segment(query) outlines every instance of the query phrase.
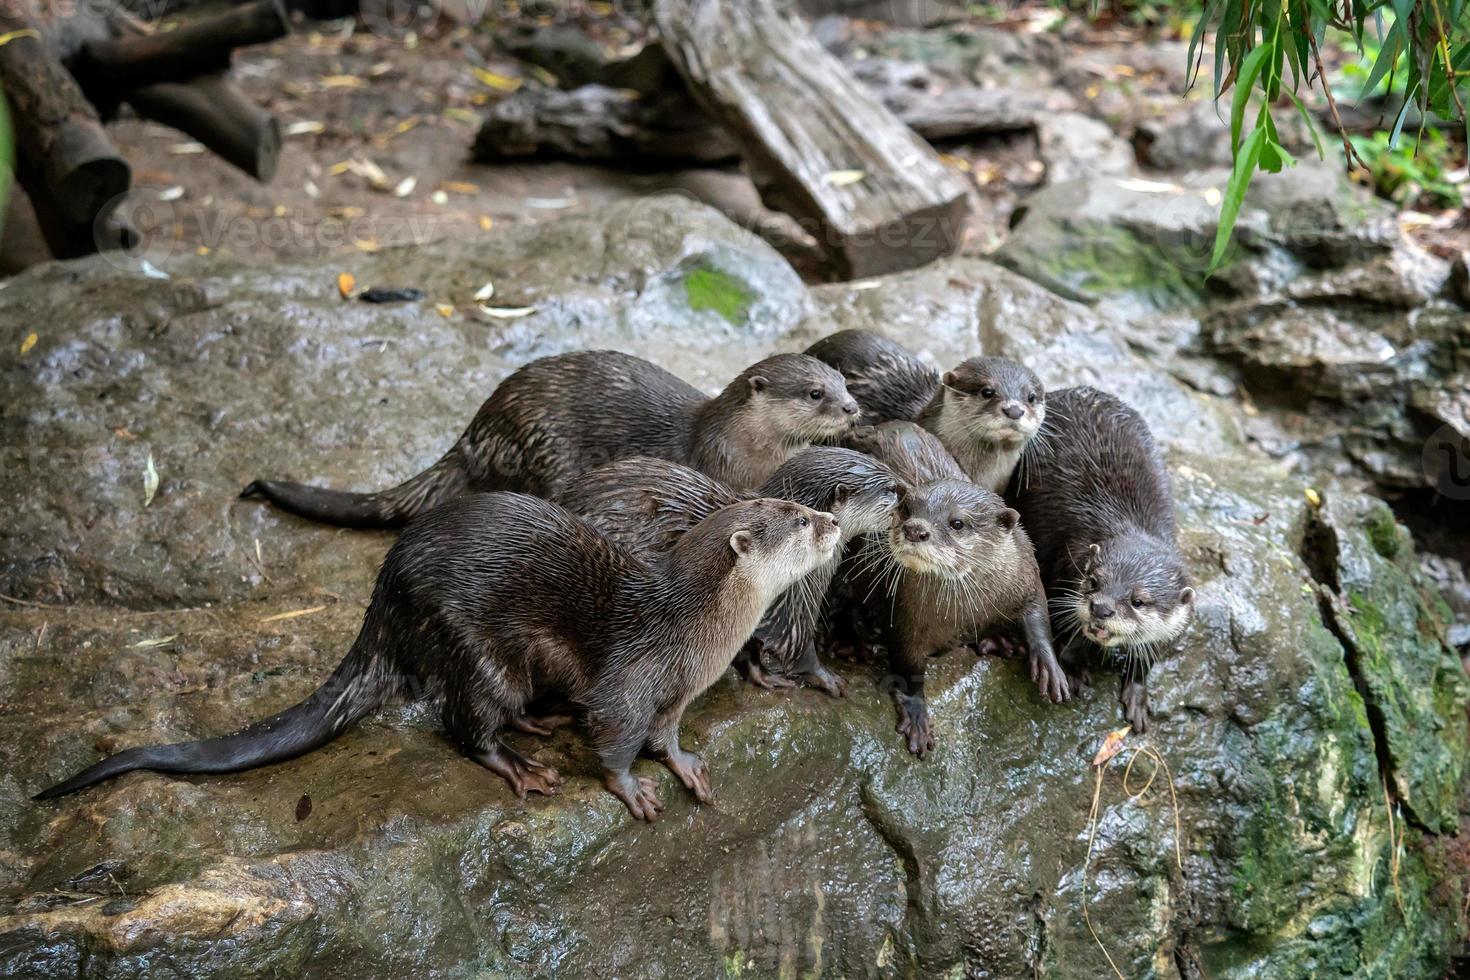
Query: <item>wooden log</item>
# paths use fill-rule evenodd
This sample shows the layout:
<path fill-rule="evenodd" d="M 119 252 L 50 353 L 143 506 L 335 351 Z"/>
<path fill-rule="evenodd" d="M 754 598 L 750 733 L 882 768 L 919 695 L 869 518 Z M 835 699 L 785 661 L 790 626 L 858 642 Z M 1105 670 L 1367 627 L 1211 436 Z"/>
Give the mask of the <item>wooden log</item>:
<path fill-rule="evenodd" d="M 630 90 L 601 81 L 568 91 L 527 86 L 494 104 L 486 115 L 474 148 L 474 159 L 490 163 L 529 158 L 578 160 L 632 167 L 716 163 L 739 157 L 739 147 L 720 125 L 705 116 L 676 76 L 673 86 L 651 93 Z M 1046 117 L 1073 110 L 1076 102 L 1059 89 L 1022 90 L 946 84 L 921 64 L 872 58 L 847 65 L 857 80 L 871 91 L 899 120 L 931 143 L 1037 128 Z"/>
<path fill-rule="evenodd" d="M 536 87 L 526 87 L 494 105 L 485 116 L 474 145 L 473 156 L 477 161 L 491 163 L 530 158 L 592 161 L 634 168 L 662 165 L 705 164 L 737 158 L 739 149 L 721 126 L 711 121 L 688 96 L 676 89 L 659 95 L 645 95 L 592 83 L 569 91 Z"/>
<path fill-rule="evenodd" d="M 941 162 L 935 152 L 870 94 L 775 0 L 656 0 L 653 10 L 663 46 L 698 102 L 733 135 L 767 204 L 795 215 L 830 253 L 847 275 L 858 277 L 911 268 L 957 250 L 969 210 L 968 184 Z"/>
<path fill-rule="evenodd" d="M 257 0 L 217 15 L 196 20 L 169 32 L 147 33 L 129 19 L 118 20 L 119 37 L 84 42 L 69 66 L 86 92 L 129 90 L 157 83 L 183 80 L 198 75 L 227 70 L 234 48 L 276 40 L 289 32 L 290 24 L 282 0 Z"/>
<path fill-rule="evenodd" d="M 184 82 L 167 82 L 146 86 L 127 93 L 126 101 L 141 115 L 184 132 L 230 163 L 263 182 L 271 180 L 276 170 L 281 144 L 280 128 L 274 116 L 253 103 L 222 75 L 203 75 Z"/>
<path fill-rule="evenodd" d="M 0 47 L 0 87 L 9 103 L 16 153 L 16 178 L 28 195 L 49 248 L 56 257 L 72 257 L 95 252 L 98 222 L 129 187 L 132 171 L 106 135 L 95 109 L 41 37 L 20 33 Z M 40 30 L 34 23 L 18 15 L 4 13 L 0 15 L 0 34 Z"/>

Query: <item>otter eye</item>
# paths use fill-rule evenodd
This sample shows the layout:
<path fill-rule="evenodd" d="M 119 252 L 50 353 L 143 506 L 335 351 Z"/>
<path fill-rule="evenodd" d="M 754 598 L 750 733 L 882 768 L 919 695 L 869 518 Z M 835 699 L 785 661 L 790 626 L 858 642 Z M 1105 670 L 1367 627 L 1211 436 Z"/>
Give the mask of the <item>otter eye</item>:
<path fill-rule="evenodd" d="M 1034 393 L 1029 394 L 1027 399 L 1028 403 L 1034 404 L 1037 400 L 1037 395 Z"/>
<path fill-rule="evenodd" d="M 1143 608 L 1149 604 L 1147 600 L 1141 596 L 1134 596 L 1131 600 L 1132 607 L 1136 609 Z"/>
<path fill-rule="evenodd" d="M 815 401 L 820 401 L 824 395 L 824 390 L 820 388 L 814 388 L 808 392 L 810 398 Z"/>
<path fill-rule="evenodd" d="M 988 399 L 994 397 L 996 393 L 994 388 L 989 386 L 984 386 L 980 392 L 981 396 Z"/>
<path fill-rule="evenodd" d="M 965 526 L 964 520 L 955 518 L 950 520 L 949 525 L 953 530 L 958 531 L 963 530 Z"/>
<path fill-rule="evenodd" d="M 1099 587 L 1099 583 L 1096 576 L 1089 576 L 1086 582 L 1087 589 L 1090 591 L 1096 591 Z"/>
<path fill-rule="evenodd" d="M 809 526 L 810 520 L 805 516 L 799 517 L 797 522 L 799 526 L 804 528 Z"/>

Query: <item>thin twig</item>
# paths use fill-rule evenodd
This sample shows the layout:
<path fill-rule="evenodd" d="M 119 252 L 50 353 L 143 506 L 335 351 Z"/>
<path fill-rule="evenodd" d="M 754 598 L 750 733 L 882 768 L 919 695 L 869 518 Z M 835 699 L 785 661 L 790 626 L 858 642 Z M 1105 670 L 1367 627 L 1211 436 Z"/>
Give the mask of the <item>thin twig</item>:
<path fill-rule="evenodd" d="M 1308 23 L 1307 37 L 1315 60 L 1318 80 L 1327 99 L 1330 115 L 1342 141 L 1348 165 L 1367 170 L 1366 164 L 1351 143 L 1340 115 L 1335 98 L 1327 79 L 1325 66 L 1317 43 Z"/>

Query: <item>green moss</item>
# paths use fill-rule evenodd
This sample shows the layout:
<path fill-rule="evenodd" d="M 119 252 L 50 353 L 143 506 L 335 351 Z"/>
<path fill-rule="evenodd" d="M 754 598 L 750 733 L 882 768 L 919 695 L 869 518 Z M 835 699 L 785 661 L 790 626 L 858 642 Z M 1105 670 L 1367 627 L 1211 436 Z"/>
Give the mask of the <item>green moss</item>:
<path fill-rule="evenodd" d="M 738 324 L 744 321 L 754 297 L 751 291 L 743 281 L 723 271 L 705 267 L 692 270 L 685 279 L 685 290 L 690 309 L 696 311 L 711 310 L 733 324 Z"/>
<path fill-rule="evenodd" d="M 1397 560 L 1401 551 L 1401 542 L 1400 531 L 1391 511 L 1386 505 L 1380 505 L 1370 510 L 1364 518 L 1364 528 L 1370 543 L 1379 555 L 1391 561 Z"/>
<path fill-rule="evenodd" d="M 1153 308 L 1166 309 L 1198 302 L 1202 295 L 1204 281 L 1202 272 L 1191 272 L 1201 264 L 1191 258 L 1185 245 L 1149 240 L 1117 227 L 1089 227 L 1087 234 L 1075 236 L 1082 246 L 1032 251 L 1026 256 L 1002 254 L 1002 261 L 1026 275 L 1036 274 L 1087 302 L 1119 295 L 1141 295 Z"/>

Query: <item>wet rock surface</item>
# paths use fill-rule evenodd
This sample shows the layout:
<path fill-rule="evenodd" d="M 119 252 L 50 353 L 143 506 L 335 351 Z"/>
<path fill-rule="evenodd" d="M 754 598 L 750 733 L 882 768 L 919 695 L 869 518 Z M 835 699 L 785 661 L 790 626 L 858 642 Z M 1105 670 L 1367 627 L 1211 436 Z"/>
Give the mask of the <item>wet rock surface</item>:
<path fill-rule="evenodd" d="M 1462 926 L 1434 855 L 1454 815 L 1464 763 L 1465 685 L 1447 638 L 1452 619 L 1391 513 L 1344 482 L 1320 481 L 1315 504 L 1303 478 L 1259 449 L 1235 397 L 1245 373 L 1196 316 L 1123 321 L 1107 303 L 1080 304 L 996 263 L 964 257 L 885 279 L 807 289 L 772 250 L 706 209 L 673 199 L 646 199 L 507 236 L 272 270 L 179 258 L 162 281 L 96 261 L 39 267 L 0 291 L 0 345 L 12 353 L 33 329 L 36 347 L 0 363 L 4 440 L 0 663 L 0 976 L 380 977 L 385 976 L 1106 976 L 1109 954 L 1126 976 L 1439 976 Z M 1175 472 L 1182 545 L 1198 586 L 1198 620 L 1152 681 L 1157 724 L 1098 776 L 1088 761 L 1120 721 L 1116 672 L 1102 665 L 1073 705 L 1042 704 L 1018 663 L 954 650 L 931 667 L 938 752 L 921 763 L 902 749 L 878 665 L 843 663 L 851 698 L 757 692 L 728 674 L 689 711 L 684 741 L 708 758 L 718 799 L 700 807 L 650 761 L 668 810 L 659 825 L 637 826 L 598 783 L 595 761 L 579 732 L 513 741 L 570 777 L 564 796 L 523 801 L 441 739 L 432 708 L 395 706 L 302 760 L 236 776 L 180 779 L 139 773 L 50 805 L 27 796 L 107 750 L 228 731 L 300 699 L 325 677 L 353 637 L 389 536 L 318 528 L 233 496 L 249 478 L 269 474 L 355 487 L 387 485 L 439 456 L 496 381 L 527 359 L 580 345 L 644 354 L 711 390 L 751 360 L 841 327 L 878 328 L 943 364 L 984 351 L 1026 358 L 1052 388 L 1086 381 L 1118 392 L 1150 416 Z M 424 302 L 379 308 L 341 298 L 338 271 L 365 285 L 421 287 Z M 489 280 L 498 306 L 536 308 L 515 320 L 479 316 L 471 296 Z M 145 506 L 148 454 L 160 480 Z"/>

